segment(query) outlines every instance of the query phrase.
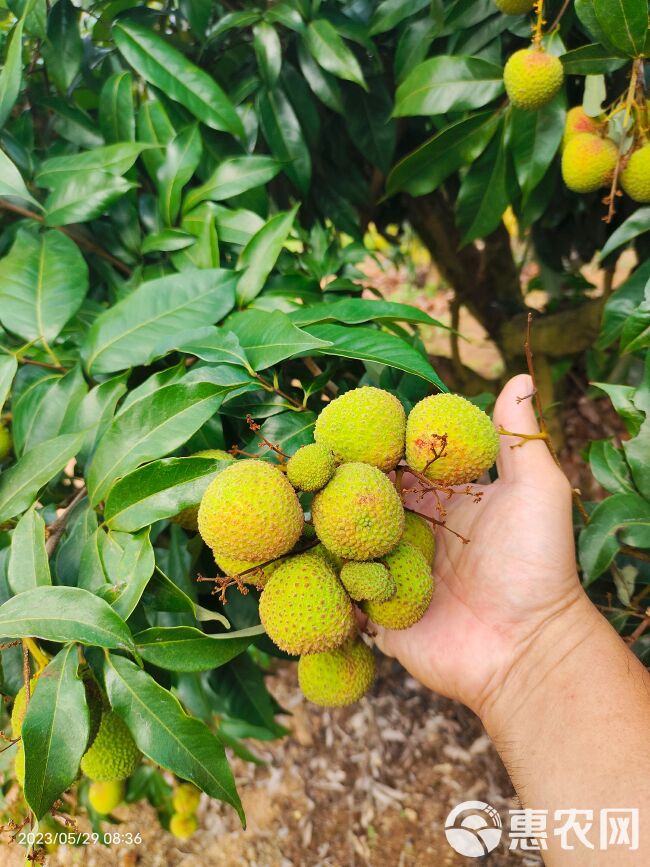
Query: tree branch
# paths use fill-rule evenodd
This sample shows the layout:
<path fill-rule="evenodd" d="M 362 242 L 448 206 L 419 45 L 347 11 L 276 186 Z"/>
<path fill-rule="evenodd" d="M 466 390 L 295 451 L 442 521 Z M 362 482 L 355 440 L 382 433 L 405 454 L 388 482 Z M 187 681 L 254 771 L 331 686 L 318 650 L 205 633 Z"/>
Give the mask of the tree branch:
<path fill-rule="evenodd" d="M 63 227 L 53 227 L 87 250 L 104 259 L 127 276 L 132 276 L 132 271 L 130 267 L 91 240 L 73 230 Z M 43 223 L 45 219 L 35 212 L 12 203 L 0 198 L 0 208 L 1 208 L 27 218 Z"/>
<path fill-rule="evenodd" d="M 68 520 L 73 509 L 87 494 L 85 485 L 77 493 L 69 504 L 59 516 L 47 528 L 49 534 L 46 543 L 46 552 L 49 559 L 52 556 L 65 529 Z"/>

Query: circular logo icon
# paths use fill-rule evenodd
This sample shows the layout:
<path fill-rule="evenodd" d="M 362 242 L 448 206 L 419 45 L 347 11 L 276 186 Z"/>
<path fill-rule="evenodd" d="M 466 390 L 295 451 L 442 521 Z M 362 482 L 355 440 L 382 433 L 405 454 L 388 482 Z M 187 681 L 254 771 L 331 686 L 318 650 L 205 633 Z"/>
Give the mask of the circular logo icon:
<path fill-rule="evenodd" d="M 502 823 L 498 811 L 489 804 L 479 801 L 468 801 L 460 804 L 453 808 L 447 817 L 445 824 L 445 833 L 450 846 L 457 852 L 462 855 L 475 858 L 485 856 L 498 846 L 502 835 Z"/>

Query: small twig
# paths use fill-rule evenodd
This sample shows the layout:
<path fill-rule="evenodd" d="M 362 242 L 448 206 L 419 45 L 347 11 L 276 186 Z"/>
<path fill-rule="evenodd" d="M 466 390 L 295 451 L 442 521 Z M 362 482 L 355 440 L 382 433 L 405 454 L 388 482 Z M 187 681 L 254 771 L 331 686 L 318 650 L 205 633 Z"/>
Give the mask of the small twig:
<path fill-rule="evenodd" d="M 555 19 L 548 29 L 548 33 L 552 33 L 559 24 L 569 5 L 572 0 L 565 0 Z"/>
<path fill-rule="evenodd" d="M 63 533 L 71 513 L 75 506 L 85 497 L 87 492 L 84 485 L 77 493 L 69 504 L 59 516 L 47 527 L 48 535 L 46 543 L 46 550 L 48 558 L 52 556 Z"/>
<path fill-rule="evenodd" d="M 646 611 L 646 615 L 644 619 L 635 629 L 626 640 L 630 645 L 635 643 L 643 634 L 650 626 L 650 616 Z"/>
<path fill-rule="evenodd" d="M 0 651 L 6 650 L 13 647 L 17 646 L 21 644 L 21 639 L 18 639 L 13 641 L 0 644 Z"/>
<path fill-rule="evenodd" d="M 16 357 L 17 362 L 20 364 L 24 364 L 36 366 L 64 373 L 67 372 L 67 368 L 62 366 L 50 363 L 22 357 Z"/>
<path fill-rule="evenodd" d="M 470 544 L 470 539 L 465 537 L 461 534 L 449 527 L 446 522 L 436 519 L 431 516 L 413 509 L 405 507 L 405 511 L 418 515 L 431 523 L 441 527 L 450 532 L 455 536 L 460 539 L 463 544 Z"/>
<path fill-rule="evenodd" d="M 247 414 L 246 421 L 250 429 L 260 440 L 260 441 L 276 454 L 280 457 L 282 462 L 286 461 L 288 457 L 279 447 L 272 443 L 260 433 L 261 426 L 255 422 L 250 414 Z"/>
<path fill-rule="evenodd" d="M 25 690 L 25 707 L 26 709 L 31 697 L 30 687 L 31 671 L 30 666 L 29 647 L 26 639 L 22 639 L 23 672 L 23 682 Z"/>
<path fill-rule="evenodd" d="M 255 371 L 254 377 L 266 391 L 274 393 L 280 396 L 286 400 L 296 409 L 300 411 L 304 411 L 304 407 L 302 403 L 273 384 L 264 378 Z"/>
<path fill-rule="evenodd" d="M 65 227 L 51 227 L 61 232 L 69 237 L 79 245 L 94 253 L 108 262 L 127 276 L 131 276 L 132 272 L 131 268 L 98 245 L 91 240 Z M 4 209 L 41 223 L 44 223 L 44 218 L 35 212 L 12 203 L 0 198 L 0 208 Z"/>

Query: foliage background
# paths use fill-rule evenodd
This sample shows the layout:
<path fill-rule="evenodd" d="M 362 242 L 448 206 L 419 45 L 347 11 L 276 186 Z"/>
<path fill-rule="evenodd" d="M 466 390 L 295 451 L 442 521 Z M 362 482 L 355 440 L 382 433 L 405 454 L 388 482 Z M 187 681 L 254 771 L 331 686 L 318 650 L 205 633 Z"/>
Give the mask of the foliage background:
<path fill-rule="evenodd" d="M 650 653 L 644 599 L 649 584 L 650 504 L 648 236 L 650 209 L 620 198 L 609 224 L 601 197 L 569 194 L 559 178 L 559 152 L 567 106 L 582 104 L 592 113 L 604 110 L 621 141 L 630 133 L 623 118 L 641 116 L 628 82 L 633 71 L 643 89 L 648 5 L 640 0 L 546 3 L 546 49 L 562 57 L 567 85 L 539 114 L 514 111 L 503 94 L 502 69 L 507 56 L 530 41 L 530 19 L 501 15 L 490 0 L 351 2 L 212 3 L 200 0 L 160 3 L 13 0 L 2 5 L 3 70 L 0 74 L 0 350 L 0 399 L 14 442 L 0 475 L 0 630 L 4 642 L 37 635 L 52 658 L 51 672 L 63 688 L 30 706 L 31 726 L 56 733 L 48 754 L 26 735 L 26 800 L 38 818 L 75 778 L 87 717 L 75 643 L 148 758 L 240 809 L 223 746 L 249 757 L 244 741 L 283 735 L 262 672 L 275 651 L 257 626 L 256 595 L 232 595 L 225 608 L 195 576 L 216 573 L 199 539 L 168 520 L 198 499 L 220 465 L 193 452 L 238 444 L 246 453 L 270 456 L 245 419 L 249 414 L 262 425 L 261 434 L 290 454 L 307 441 L 323 399 L 365 381 L 392 390 L 408 408 L 434 388 L 460 390 L 487 405 L 497 384 L 462 366 L 428 358 L 421 336 L 439 325 L 418 308 L 374 298 L 360 286 L 370 238 L 385 238 L 399 257 L 399 235 L 415 231 L 454 294 L 454 309 L 469 309 L 498 347 L 509 375 L 522 368 L 528 290 L 542 287 L 548 301 L 533 330 L 537 373 L 544 404 L 552 411 L 576 379 L 590 395 L 605 391 L 622 419 L 620 438 L 590 444 L 587 455 L 596 479 L 610 494 L 600 505 L 588 504 L 589 526 L 578 530 L 584 583 L 641 655 Z M 2 652 L 2 691 L 13 696 L 24 679 L 20 647 Z M 165 786 L 159 774 L 144 768 L 137 791 L 163 806 Z M 613 292 L 616 261 L 626 248 L 636 251 L 632 275 Z M 605 291 L 595 291 L 583 269 L 596 257 Z M 502 217 L 507 209 L 523 243 L 514 245 Z M 530 261 L 537 265 L 533 281 L 521 280 Z"/>

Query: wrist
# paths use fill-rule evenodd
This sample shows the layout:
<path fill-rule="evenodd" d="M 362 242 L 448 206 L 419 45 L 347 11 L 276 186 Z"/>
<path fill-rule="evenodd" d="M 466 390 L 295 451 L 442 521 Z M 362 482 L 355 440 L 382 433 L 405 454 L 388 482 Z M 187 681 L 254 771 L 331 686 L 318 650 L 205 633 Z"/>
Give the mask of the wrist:
<path fill-rule="evenodd" d="M 528 636 L 520 640 L 512 659 L 496 678 L 475 709 L 493 740 L 510 741 L 528 717 L 534 718 L 540 712 L 548 713 L 550 700 L 562 690 L 570 689 L 572 681 L 583 676 L 593 658 L 594 648 L 612 630 L 590 601 L 577 582 L 575 595 L 547 615 Z"/>

